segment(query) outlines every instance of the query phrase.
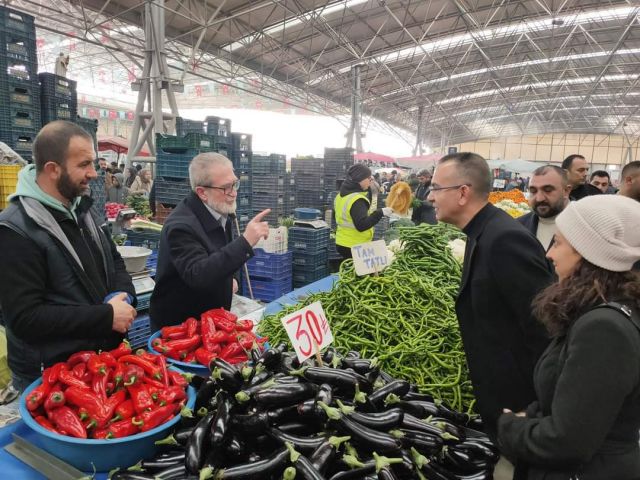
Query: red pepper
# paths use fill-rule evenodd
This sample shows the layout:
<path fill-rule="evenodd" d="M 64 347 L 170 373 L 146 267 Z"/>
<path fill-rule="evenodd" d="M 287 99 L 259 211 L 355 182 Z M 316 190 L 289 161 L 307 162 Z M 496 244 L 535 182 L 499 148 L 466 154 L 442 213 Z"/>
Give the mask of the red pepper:
<path fill-rule="evenodd" d="M 186 337 L 186 325 L 182 324 L 175 326 L 170 326 L 162 327 L 161 332 L 161 338 L 182 338 Z"/>
<path fill-rule="evenodd" d="M 95 375 L 92 380 L 92 389 L 95 394 L 104 402 L 107 397 L 107 383 L 109 380 L 109 373 L 102 375 Z"/>
<path fill-rule="evenodd" d="M 208 367 L 212 359 L 217 358 L 219 354 L 211 352 L 204 348 L 199 348 L 194 352 L 196 359 L 199 363 Z"/>
<path fill-rule="evenodd" d="M 201 332 L 202 342 L 205 349 L 212 352 L 214 347 L 217 343 L 212 341 L 212 336 L 216 333 L 216 329 L 215 324 L 212 317 L 208 315 L 203 314 L 201 317 Z"/>
<path fill-rule="evenodd" d="M 96 353 L 92 351 L 82 351 L 74 353 L 70 356 L 66 363 L 68 368 L 73 368 L 76 364 L 81 363 L 87 363 L 91 357 L 96 355 Z"/>
<path fill-rule="evenodd" d="M 161 406 L 179 402 L 187 398 L 184 388 L 177 386 L 173 386 L 165 389 L 160 392 L 158 396 L 158 401 Z"/>
<path fill-rule="evenodd" d="M 108 368 L 113 369 L 115 369 L 117 365 L 117 359 L 109 352 L 102 352 L 98 355 L 100 359 L 100 360 L 104 362 Z"/>
<path fill-rule="evenodd" d="M 250 320 L 238 320 L 236 323 L 236 329 L 242 331 L 252 331 L 254 326 L 254 323 Z"/>
<path fill-rule="evenodd" d="M 167 351 L 162 354 L 168 358 L 170 358 L 179 361 L 183 361 L 185 357 L 186 357 L 188 352 L 183 350 L 184 351 L 176 351 L 172 349 L 167 349 Z"/>
<path fill-rule="evenodd" d="M 72 369 L 73 375 L 79 379 L 83 378 L 86 372 L 87 368 L 87 364 L 85 363 L 77 363 Z"/>
<path fill-rule="evenodd" d="M 226 360 L 226 359 L 235 357 L 245 353 L 245 351 L 242 346 L 237 342 L 230 343 L 221 350 L 219 357 Z"/>
<path fill-rule="evenodd" d="M 131 399 L 128 399 L 118 405 L 115 410 L 115 415 L 111 422 L 132 418 L 135 412 L 133 403 Z"/>
<path fill-rule="evenodd" d="M 188 352 L 184 358 L 182 360 L 183 362 L 188 363 L 197 363 L 194 352 L 192 351 L 193 352 Z"/>
<path fill-rule="evenodd" d="M 113 382 L 116 387 L 123 383 L 126 366 L 122 363 L 118 362 L 113 374 Z"/>
<path fill-rule="evenodd" d="M 42 416 L 37 416 L 36 418 L 35 416 L 35 421 L 44 428 L 52 432 L 56 433 L 60 433 L 55 427 L 46 417 Z"/>
<path fill-rule="evenodd" d="M 227 362 L 233 365 L 245 362 L 249 359 L 248 358 L 245 353 L 244 355 L 234 357 L 226 359 Z"/>
<path fill-rule="evenodd" d="M 95 355 L 90 357 L 87 363 L 87 369 L 91 374 L 95 376 L 99 375 L 102 376 L 106 374 L 107 370 L 107 366 L 105 362 L 100 359 L 99 355 Z"/>
<path fill-rule="evenodd" d="M 131 418 L 128 418 L 114 423 L 109 426 L 108 431 L 107 438 L 121 438 L 133 435 L 139 432 L 138 426 L 133 423 Z"/>
<path fill-rule="evenodd" d="M 172 384 L 180 387 L 185 388 L 188 386 L 190 381 L 194 374 L 181 373 L 171 370 L 168 371 Z"/>
<path fill-rule="evenodd" d="M 120 358 L 121 356 L 131 354 L 132 352 L 129 342 L 127 340 L 123 340 L 119 346 L 117 348 L 110 351 L 111 355 L 116 359 Z"/>
<path fill-rule="evenodd" d="M 155 407 L 154 402 L 148 389 L 145 384 L 137 385 L 128 386 L 127 389 L 131 398 L 133 402 L 135 411 L 140 414 L 146 410 Z"/>
<path fill-rule="evenodd" d="M 144 384 L 149 385 L 147 386 L 152 386 L 157 389 L 162 389 L 166 387 L 164 383 L 146 376 L 142 378 L 142 380 Z"/>
<path fill-rule="evenodd" d="M 27 395 L 26 400 L 26 406 L 29 411 L 34 411 L 43 405 L 51 389 L 51 385 L 47 382 L 41 384 L 35 388 Z"/>
<path fill-rule="evenodd" d="M 141 415 L 132 419 L 132 423 L 140 427 L 140 430 L 144 432 L 154 428 L 168 420 L 176 411 L 180 406 L 176 404 L 169 404 L 171 405 L 162 406 L 150 411 L 142 413 Z"/>
<path fill-rule="evenodd" d="M 65 405 L 55 409 L 50 412 L 50 419 L 59 430 L 64 431 L 68 435 L 79 438 L 87 438 L 86 430 L 78 416 L 72 409 Z"/>
<path fill-rule="evenodd" d="M 108 438 L 109 429 L 105 428 L 103 429 L 97 429 L 92 432 L 91 438 L 104 440 Z"/>
<path fill-rule="evenodd" d="M 62 369 L 59 374 L 59 380 L 64 384 L 68 386 L 73 386 L 84 389 L 88 389 L 88 385 L 84 382 L 78 378 L 71 372 L 65 369 Z"/>
<path fill-rule="evenodd" d="M 188 338 L 191 337 L 197 333 L 199 324 L 198 323 L 197 319 L 193 318 L 194 317 L 189 317 L 184 323 L 186 330 L 186 335 Z"/>
<path fill-rule="evenodd" d="M 233 333 L 236 329 L 235 321 L 228 320 L 224 318 L 220 317 L 213 317 L 214 322 L 217 328 L 218 328 L 228 333 Z"/>
<path fill-rule="evenodd" d="M 250 332 L 244 331 L 240 331 L 237 336 L 237 341 L 245 350 L 249 350 L 253 348 L 255 342 L 257 344 L 255 335 Z"/>
<path fill-rule="evenodd" d="M 231 335 L 224 331 L 220 330 L 218 330 L 211 336 L 210 341 L 215 344 L 219 344 L 229 342 L 227 341 L 233 340 L 232 339 Z"/>
<path fill-rule="evenodd" d="M 97 395 L 87 389 L 82 389 L 75 387 L 70 387 L 65 390 L 66 403 L 77 407 L 86 409 L 92 420 L 95 420 L 96 425 L 100 428 L 104 427 L 111 417 L 109 410 Z"/>
<path fill-rule="evenodd" d="M 136 365 L 127 365 L 124 370 L 124 386 L 128 386 L 140 383 L 145 375 L 144 370 L 140 367 Z"/>
<path fill-rule="evenodd" d="M 64 362 L 59 362 L 50 367 L 49 382 L 50 384 L 54 384 L 58 382 L 59 378 L 59 374 L 62 369 L 66 368 L 66 363 Z"/>
<path fill-rule="evenodd" d="M 215 308 L 217 309 L 212 309 L 204 313 L 212 315 L 215 319 L 215 317 L 227 320 L 235 323 L 237 321 L 238 317 L 234 314 L 233 313 L 228 311 L 223 308 Z"/>
<path fill-rule="evenodd" d="M 154 355 L 156 358 L 157 364 L 159 365 L 161 372 L 162 376 L 162 380 L 165 386 L 169 386 L 169 382 L 168 369 L 166 358 L 162 355 Z"/>
<path fill-rule="evenodd" d="M 200 335 L 196 334 L 192 336 L 184 339 L 168 341 L 165 344 L 166 347 L 173 350 L 178 351 L 186 350 L 187 351 L 195 350 L 201 343 L 201 339 Z"/>
<path fill-rule="evenodd" d="M 157 362 L 156 361 L 157 355 L 151 353 L 141 348 L 139 348 L 139 349 L 135 351 L 135 355 L 140 357 L 153 363 Z"/>
<path fill-rule="evenodd" d="M 57 408 L 65 404 L 65 396 L 60 386 L 54 386 L 51 390 L 47 396 L 44 403 L 44 407 L 46 411 L 53 410 L 51 409 Z"/>
<path fill-rule="evenodd" d="M 120 357 L 119 361 L 136 365 L 142 368 L 147 375 L 160 380 L 162 375 L 159 367 L 154 364 L 150 361 L 136 355 L 127 355 Z"/>

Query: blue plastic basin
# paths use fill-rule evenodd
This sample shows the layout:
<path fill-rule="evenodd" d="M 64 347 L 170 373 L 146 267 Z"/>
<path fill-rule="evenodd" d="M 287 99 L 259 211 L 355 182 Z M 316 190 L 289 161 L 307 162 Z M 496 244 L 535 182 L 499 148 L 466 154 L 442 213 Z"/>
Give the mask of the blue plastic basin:
<path fill-rule="evenodd" d="M 32 383 L 23 393 L 19 402 L 19 410 L 24 423 L 39 435 L 39 445 L 49 453 L 85 472 L 92 472 L 94 469 L 99 472 L 105 472 L 117 467 L 127 467 L 133 465 L 142 459 L 150 458 L 156 453 L 157 449 L 155 442 L 166 437 L 181 418 L 177 415 L 169 421 L 151 430 L 127 437 L 109 440 L 83 439 L 60 435 L 43 428 L 34 420 L 26 407 L 25 400 L 28 394 L 42 382 L 41 378 Z M 189 385 L 187 393 L 187 406 L 192 409 L 195 403 L 196 393 L 195 389 Z M 179 368 L 169 367 L 173 370 L 181 372 Z"/>
<path fill-rule="evenodd" d="M 314 220 L 320 217 L 321 213 L 319 209 L 305 208 L 294 208 L 294 219 L 305 220 Z"/>

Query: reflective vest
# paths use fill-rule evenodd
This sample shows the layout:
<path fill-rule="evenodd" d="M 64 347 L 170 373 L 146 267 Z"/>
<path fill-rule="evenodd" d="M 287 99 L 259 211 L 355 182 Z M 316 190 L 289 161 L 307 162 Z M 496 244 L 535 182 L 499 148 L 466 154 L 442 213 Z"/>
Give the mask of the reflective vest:
<path fill-rule="evenodd" d="M 352 206 L 356 200 L 363 199 L 369 204 L 369 200 L 366 192 L 356 192 L 343 197 L 339 193 L 334 202 L 334 208 L 337 226 L 336 235 L 336 244 L 341 246 L 350 248 L 355 245 L 371 241 L 374 235 L 374 229 L 372 228 L 361 232 L 356 229 L 351 216 L 350 211 Z"/>

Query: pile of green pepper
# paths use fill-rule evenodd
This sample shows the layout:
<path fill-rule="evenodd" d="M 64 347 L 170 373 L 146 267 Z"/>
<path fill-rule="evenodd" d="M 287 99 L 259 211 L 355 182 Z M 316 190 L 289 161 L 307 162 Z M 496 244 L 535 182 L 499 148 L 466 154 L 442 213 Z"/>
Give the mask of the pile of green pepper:
<path fill-rule="evenodd" d="M 399 227 L 399 238 L 405 248 L 396 255 L 394 262 L 378 276 L 356 276 L 352 261 L 345 261 L 341 267 L 338 280 L 330 291 L 310 295 L 299 304 L 285 309 L 275 315 L 264 317 L 258 328 L 260 335 L 269 337 L 271 343 L 289 342 L 280 320 L 283 316 L 316 301 L 321 302 L 330 323 L 335 345 L 339 349 L 360 351 L 364 357 L 377 357 L 382 369 L 394 376 L 415 383 L 420 390 L 444 401 L 456 410 L 471 412 L 475 401 L 473 396 L 454 307 L 455 297 L 459 289 L 461 266 L 452 255 L 447 243 L 450 239 L 462 237 L 461 232 L 449 226 L 424 224 L 416 227 Z"/>

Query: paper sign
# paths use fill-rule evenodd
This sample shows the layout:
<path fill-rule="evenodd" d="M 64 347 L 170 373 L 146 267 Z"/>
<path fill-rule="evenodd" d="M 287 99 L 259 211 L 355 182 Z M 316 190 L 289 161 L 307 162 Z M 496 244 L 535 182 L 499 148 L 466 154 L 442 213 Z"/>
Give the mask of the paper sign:
<path fill-rule="evenodd" d="M 503 179 L 494 179 L 493 184 L 493 188 L 500 189 L 505 188 L 505 180 Z"/>
<path fill-rule="evenodd" d="M 318 301 L 293 313 L 282 318 L 281 320 L 296 352 L 299 361 L 302 362 L 313 355 L 320 350 L 333 342 L 333 337 L 321 303 Z"/>
<path fill-rule="evenodd" d="M 357 275 L 363 275 L 380 272 L 388 266 L 388 255 L 386 245 L 383 239 L 353 246 L 351 249 L 355 270 Z"/>

